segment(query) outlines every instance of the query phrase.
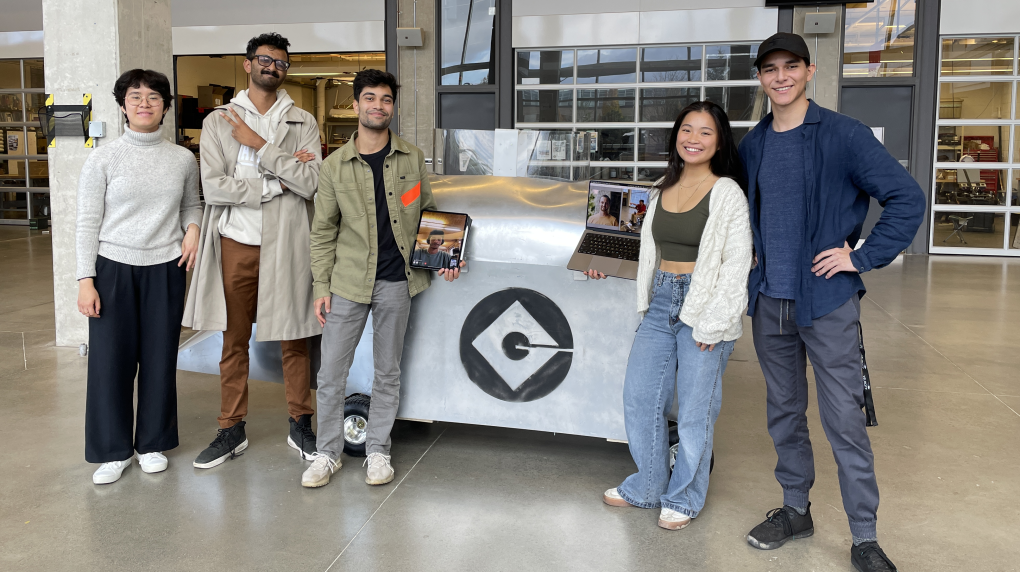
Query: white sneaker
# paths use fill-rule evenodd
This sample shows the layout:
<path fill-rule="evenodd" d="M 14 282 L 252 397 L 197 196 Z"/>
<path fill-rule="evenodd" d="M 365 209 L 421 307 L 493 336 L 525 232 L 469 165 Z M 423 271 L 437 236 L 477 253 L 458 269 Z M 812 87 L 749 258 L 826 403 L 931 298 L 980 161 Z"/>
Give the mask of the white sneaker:
<path fill-rule="evenodd" d="M 363 465 L 368 465 L 366 483 L 370 485 L 380 485 L 388 483 L 392 481 L 394 477 L 394 471 L 390 463 L 390 456 L 379 453 L 370 453 Z"/>
<path fill-rule="evenodd" d="M 658 526 L 668 530 L 679 530 L 688 526 L 691 522 L 691 517 L 679 512 L 663 507 L 661 510 L 658 522 Z"/>
<path fill-rule="evenodd" d="M 603 502 L 608 505 L 616 507 L 629 507 L 633 506 L 624 499 L 619 493 L 618 488 L 613 488 L 605 491 L 603 497 Z"/>
<path fill-rule="evenodd" d="M 130 456 L 127 460 L 110 462 L 101 464 L 94 474 L 93 479 L 94 484 L 108 484 L 116 482 L 121 476 L 123 472 L 132 462 Z"/>
<path fill-rule="evenodd" d="M 332 474 L 340 470 L 342 463 L 339 459 L 335 461 L 326 455 L 322 454 L 316 454 L 312 459 L 312 464 L 302 473 L 301 486 L 310 488 L 322 487 L 329 483 L 330 478 Z"/>
<path fill-rule="evenodd" d="M 136 453 L 136 456 L 143 472 L 151 474 L 161 472 L 166 470 L 168 466 L 168 460 L 161 452 L 153 452 L 151 453 L 142 454 Z"/>

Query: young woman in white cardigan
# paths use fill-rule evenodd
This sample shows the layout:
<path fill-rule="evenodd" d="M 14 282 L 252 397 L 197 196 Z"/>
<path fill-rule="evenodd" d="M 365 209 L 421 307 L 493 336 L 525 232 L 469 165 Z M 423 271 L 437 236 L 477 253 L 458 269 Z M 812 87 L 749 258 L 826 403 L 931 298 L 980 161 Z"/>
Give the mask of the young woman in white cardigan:
<path fill-rule="evenodd" d="M 747 279 L 752 260 L 752 241 L 747 200 L 742 187 L 743 171 L 726 113 L 715 103 L 697 101 L 680 112 L 671 133 L 669 163 L 665 176 L 653 188 L 642 228 L 637 283 L 637 309 L 643 316 L 630 353 L 624 389 L 625 423 L 630 450 L 638 470 L 619 486 L 604 492 L 604 503 L 621 507 L 661 508 L 658 526 L 674 531 L 686 527 L 704 506 L 708 486 L 714 424 L 720 411 L 723 372 L 741 330 L 741 319 L 747 303 Z M 667 415 L 676 394 L 678 398 L 679 451 L 670 475 Z M 605 278 L 604 274 L 591 269 L 585 273 L 593 279 Z"/>

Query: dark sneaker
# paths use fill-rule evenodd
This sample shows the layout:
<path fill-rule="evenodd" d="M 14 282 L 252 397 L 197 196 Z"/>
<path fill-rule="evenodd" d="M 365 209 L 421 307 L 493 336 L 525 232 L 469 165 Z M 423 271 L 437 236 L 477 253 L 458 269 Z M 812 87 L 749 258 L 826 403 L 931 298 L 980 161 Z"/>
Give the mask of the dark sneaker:
<path fill-rule="evenodd" d="M 872 541 L 860 544 L 851 548 L 851 561 L 855 569 L 859 572 L 897 572 L 896 566 L 892 563 L 879 546 L 877 542 Z"/>
<path fill-rule="evenodd" d="M 301 415 L 296 421 L 293 417 L 289 418 L 290 427 L 289 434 L 287 441 L 288 446 L 296 450 L 300 453 L 302 459 L 311 461 L 317 452 L 316 443 L 316 436 L 312 430 L 311 425 L 311 414 Z"/>
<path fill-rule="evenodd" d="M 772 510 L 767 515 L 766 520 L 754 528 L 747 536 L 748 543 L 753 547 L 764 550 L 770 550 L 778 548 L 790 540 L 809 537 L 813 535 L 813 522 L 810 512 L 810 502 L 806 514 L 802 516 L 791 507 L 786 506 Z"/>
<path fill-rule="evenodd" d="M 196 459 L 193 464 L 195 468 L 210 468 L 220 465 L 228 459 L 238 456 L 248 445 L 244 429 L 245 421 L 240 421 L 235 425 L 226 429 L 219 429 L 214 440 Z"/>

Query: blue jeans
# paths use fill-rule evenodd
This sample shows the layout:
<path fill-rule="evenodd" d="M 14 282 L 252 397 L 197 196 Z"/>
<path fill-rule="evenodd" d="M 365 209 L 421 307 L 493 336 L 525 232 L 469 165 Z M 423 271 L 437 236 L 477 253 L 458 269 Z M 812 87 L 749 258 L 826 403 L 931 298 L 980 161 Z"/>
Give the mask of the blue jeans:
<path fill-rule="evenodd" d="M 712 351 L 700 351 L 692 336 L 692 328 L 679 320 L 679 314 L 690 284 L 691 274 L 677 275 L 657 270 L 650 307 L 637 331 L 629 358 L 624 389 L 625 424 L 631 453 L 639 471 L 627 478 L 617 490 L 628 503 L 641 508 L 665 507 L 695 518 L 704 506 L 708 485 L 713 442 L 713 428 L 721 408 L 722 376 L 735 342 L 719 342 Z M 669 448 L 666 416 L 671 407 L 677 390 L 679 407 L 678 422 L 679 448 L 672 476 L 669 470 Z"/>

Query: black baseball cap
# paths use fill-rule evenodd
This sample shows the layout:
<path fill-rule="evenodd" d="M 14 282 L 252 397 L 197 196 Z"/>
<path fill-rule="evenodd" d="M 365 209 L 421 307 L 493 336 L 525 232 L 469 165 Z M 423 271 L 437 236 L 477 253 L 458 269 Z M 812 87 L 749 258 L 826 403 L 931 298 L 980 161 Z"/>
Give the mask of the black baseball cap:
<path fill-rule="evenodd" d="M 777 51 L 787 51 L 795 55 L 804 59 L 807 64 L 810 64 L 810 53 L 807 45 L 804 39 L 799 35 L 791 33 L 779 32 L 770 37 L 761 43 L 758 50 L 758 56 L 753 65 L 760 70 L 761 63 L 768 54 Z"/>

